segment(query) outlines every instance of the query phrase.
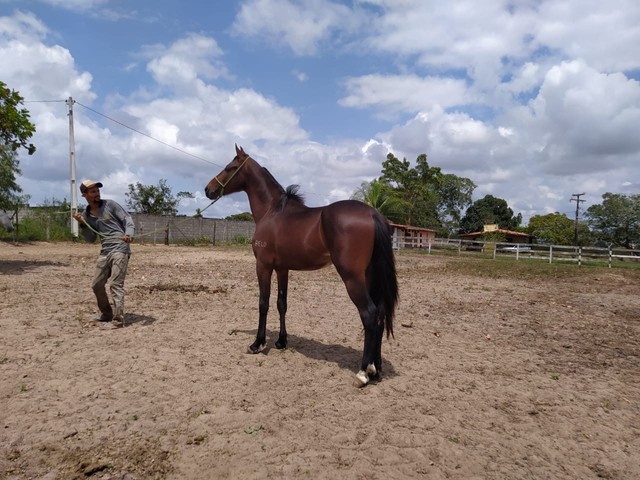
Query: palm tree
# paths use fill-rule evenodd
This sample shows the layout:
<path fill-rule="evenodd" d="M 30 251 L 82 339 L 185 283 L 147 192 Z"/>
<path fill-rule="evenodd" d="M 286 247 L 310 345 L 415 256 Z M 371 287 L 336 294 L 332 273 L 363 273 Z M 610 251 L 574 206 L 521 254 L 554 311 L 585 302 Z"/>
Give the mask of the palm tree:
<path fill-rule="evenodd" d="M 372 207 L 391 221 L 401 223 L 404 221 L 403 214 L 409 206 L 407 202 L 393 195 L 393 188 L 385 183 L 376 179 L 369 182 L 363 182 L 359 188 L 354 193 L 351 198 L 362 202 Z"/>

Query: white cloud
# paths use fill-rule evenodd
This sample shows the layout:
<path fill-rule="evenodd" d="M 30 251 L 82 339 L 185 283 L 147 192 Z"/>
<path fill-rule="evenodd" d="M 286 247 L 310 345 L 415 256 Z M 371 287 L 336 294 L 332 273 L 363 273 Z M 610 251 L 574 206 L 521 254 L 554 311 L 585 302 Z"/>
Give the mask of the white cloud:
<path fill-rule="evenodd" d="M 441 78 L 433 77 L 421 78 L 414 75 L 398 76 L 369 75 L 365 76 L 347 79 L 346 86 L 349 94 L 339 102 L 342 106 L 359 108 L 375 106 L 387 112 L 418 112 L 422 110 L 429 110 L 435 106 L 449 107 L 468 103 L 472 100 L 469 96 L 464 81 L 450 78 Z"/>
<path fill-rule="evenodd" d="M 321 45 L 329 41 L 334 33 L 345 30 L 350 31 L 358 25 L 359 16 L 346 6 L 339 3 L 326 0 L 312 0 L 304 2 L 289 0 L 246 0 L 242 5 L 233 25 L 233 30 L 238 37 L 254 37 L 287 47 L 297 55 L 304 55 L 315 54 Z"/>
<path fill-rule="evenodd" d="M 195 34 L 190 34 L 184 38 L 178 40 L 166 48 L 158 45 L 145 47 L 146 54 L 153 56 L 146 67 L 159 85 L 179 86 L 188 88 L 194 86 L 197 79 L 204 79 L 209 80 L 228 75 L 227 69 L 222 62 L 217 59 L 224 54 L 213 38 Z"/>

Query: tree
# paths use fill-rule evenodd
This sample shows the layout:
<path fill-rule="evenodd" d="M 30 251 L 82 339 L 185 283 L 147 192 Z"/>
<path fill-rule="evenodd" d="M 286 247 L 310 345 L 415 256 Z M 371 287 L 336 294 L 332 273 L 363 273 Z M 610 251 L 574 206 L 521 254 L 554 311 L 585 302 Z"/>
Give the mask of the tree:
<path fill-rule="evenodd" d="M 632 248 L 640 243 L 640 194 L 625 195 L 606 192 L 603 196 L 602 204 L 593 205 L 587 209 L 586 216 L 595 238 L 600 241 L 627 248 Z"/>
<path fill-rule="evenodd" d="M 225 220 L 232 221 L 247 221 L 254 222 L 254 220 L 253 215 L 249 212 L 241 212 L 243 213 L 235 214 L 226 217 Z"/>
<path fill-rule="evenodd" d="M 370 182 L 363 182 L 360 187 L 354 193 L 351 198 L 362 202 L 372 207 L 391 221 L 396 223 L 401 222 L 402 216 L 402 212 L 410 208 L 409 204 L 400 198 L 394 195 L 393 189 L 390 185 L 386 184 L 379 180 L 374 180 Z"/>
<path fill-rule="evenodd" d="M 465 213 L 460 222 L 460 233 L 468 233 L 482 231 L 485 224 L 498 224 L 501 229 L 514 230 L 519 227 L 522 220 L 522 214 L 514 215 L 513 211 L 504 200 L 491 195 L 487 195 L 472 204 Z"/>
<path fill-rule="evenodd" d="M 155 215 L 176 215 L 177 211 L 177 207 L 181 199 L 186 198 L 193 198 L 193 194 L 189 192 L 180 192 L 175 196 L 172 194 L 171 189 L 167 184 L 165 179 L 161 179 L 157 186 L 153 185 L 144 185 L 138 182 L 135 186 L 129 183 L 129 192 L 124 195 L 127 197 L 126 203 L 127 207 L 134 212 Z"/>
<path fill-rule="evenodd" d="M 574 222 L 564 214 L 556 212 L 545 215 L 536 215 L 532 216 L 526 229 L 527 233 L 535 237 L 540 242 L 555 245 L 572 245 L 574 238 L 574 230 L 575 226 Z"/>
<path fill-rule="evenodd" d="M 433 228 L 445 235 L 456 229 L 460 220 L 462 210 L 471 203 L 471 198 L 475 185 L 470 179 L 450 174 L 444 174 L 439 167 L 429 167 L 426 154 L 422 154 L 417 157 L 415 167 L 412 168 L 406 159 L 400 160 L 390 153 L 383 163 L 382 175 L 378 180 L 392 188 L 393 196 L 402 200 L 403 208 L 399 222 L 426 228 Z"/>
<path fill-rule="evenodd" d="M 16 176 L 20 174 L 18 155 L 19 149 L 24 148 L 30 156 L 36 151 L 36 147 L 28 142 L 35 132 L 35 127 L 29 120 L 30 116 L 28 110 L 19 106 L 24 102 L 18 92 L 10 90 L 5 83 L 0 81 L 0 208 L 10 208 L 20 201 L 19 195 L 22 191 L 21 187 L 16 183 Z"/>

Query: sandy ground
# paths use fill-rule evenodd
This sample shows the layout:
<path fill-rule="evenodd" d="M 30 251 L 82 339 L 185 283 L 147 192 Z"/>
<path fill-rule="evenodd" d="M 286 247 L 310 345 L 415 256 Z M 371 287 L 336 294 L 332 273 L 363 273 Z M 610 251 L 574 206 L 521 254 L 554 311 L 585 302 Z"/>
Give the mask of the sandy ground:
<path fill-rule="evenodd" d="M 549 267 L 547 273 L 528 272 L 525 262 L 500 262 L 403 253 L 397 256 L 401 296 L 393 339 L 383 341 L 383 380 L 359 390 L 351 385 L 360 362 L 363 337 L 358 315 L 334 269 L 291 273 L 288 317 L 289 349 L 275 350 L 278 321 L 273 297 L 268 326 L 268 348 L 258 356 L 245 353 L 257 329 L 257 288 L 254 259 L 248 247 L 171 247 L 134 244 L 127 285 L 127 326 L 105 330 L 92 321 L 97 309 L 89 286 L 98 249 L 94 244 L 0 244 L 0 478 L 200 479 L 204 478 L 437 479 L 636 479 L 640 478 L 640 272 L 625 269 Z"/>

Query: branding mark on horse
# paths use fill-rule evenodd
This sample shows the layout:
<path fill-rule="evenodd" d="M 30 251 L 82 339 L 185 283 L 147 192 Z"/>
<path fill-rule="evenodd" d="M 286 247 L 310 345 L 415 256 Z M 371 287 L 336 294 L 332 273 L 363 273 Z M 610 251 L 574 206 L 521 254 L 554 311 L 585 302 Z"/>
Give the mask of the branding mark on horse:
<path fill-rule="evenodd" d="M 254 245 L 254 246 L 258 247 L 262 247 L 263 248 L 267 246 L 267 242 L 259 240 L 255 240 Z"/>

